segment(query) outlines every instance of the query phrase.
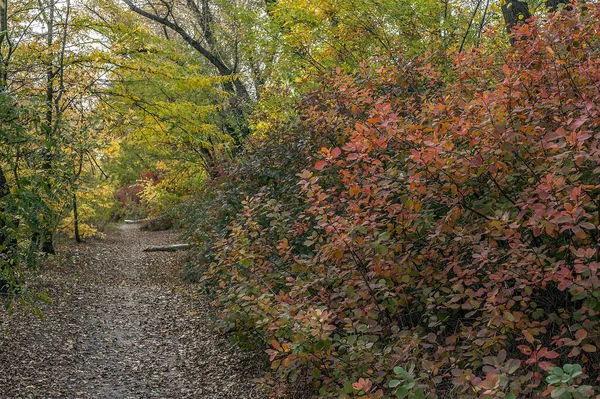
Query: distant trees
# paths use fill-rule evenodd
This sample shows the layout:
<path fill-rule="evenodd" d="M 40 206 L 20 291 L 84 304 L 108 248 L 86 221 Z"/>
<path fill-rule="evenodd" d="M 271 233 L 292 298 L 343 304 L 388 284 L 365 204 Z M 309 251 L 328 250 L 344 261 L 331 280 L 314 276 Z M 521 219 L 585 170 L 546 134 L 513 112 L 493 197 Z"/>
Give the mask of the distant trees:
<path fill-rule="evenodd" d="M 157 24 L 162 29 L 165 39 L 170 40 L 176 37 L 184 42 L 200 54 L 207 66 L 215 70 L 217 75 L 225 78 L 222 82 L 223 87 L 230 95 L 229 103 L 233 113 L 235 125 L 230 127 L 230 132 L 239 145 L 239 140 L 250 133 L 245 122 L 249 107 L 259 96 L 262 83 L 266 80 L 274 54 L 272 47 L 259 40 L 252 40 L 253 31 L 259 30 L 266 24 L 267 16 L 266 4 L 262 1 L 237 2 L 215 0 L 153 1 L 122 0 L 133 12 Z"/>

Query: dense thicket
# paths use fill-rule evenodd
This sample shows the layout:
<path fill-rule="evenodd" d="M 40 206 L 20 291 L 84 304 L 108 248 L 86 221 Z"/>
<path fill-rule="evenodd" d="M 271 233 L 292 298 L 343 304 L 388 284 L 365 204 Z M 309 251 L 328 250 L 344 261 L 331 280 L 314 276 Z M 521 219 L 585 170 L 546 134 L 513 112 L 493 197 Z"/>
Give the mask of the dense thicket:
<path fill-rule="evenodd" d="M 497 55 L 480 46 L 452 57 L 449 69 L 432 56 L 409 60 L 399 57 L 375 57 L 362 64 L 357 72 L 347 73 L 339 69 L 323 76 L 297 107 L 295 122 L 276 124 L 262 136 L 251 139 L 243 156 L 224 170 L 211 185 L 205 220 L 224 229 L 210 245 L 205 234 L 198 238 L 208 260 L 203 279 L 222 307 L 222 328 L 242 343 L 264 344 L 270 357 L 273 381 L 287 378 L 323 397 L 529 397 L 539 395 L 558 397 L 590 397 L 598 383 L 599 284 L 598 275 L 598 131 L 600 124 L 599 6 L 587 5 L 570 12 L 531 21 L 514 32 L 514 46 Z"/>

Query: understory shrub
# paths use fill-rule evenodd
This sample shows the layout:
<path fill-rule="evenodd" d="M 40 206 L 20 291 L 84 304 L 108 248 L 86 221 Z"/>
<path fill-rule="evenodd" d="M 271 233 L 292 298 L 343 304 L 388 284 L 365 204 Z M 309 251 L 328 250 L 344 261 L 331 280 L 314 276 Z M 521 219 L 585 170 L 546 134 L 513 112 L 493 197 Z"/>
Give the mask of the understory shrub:
<path fill-rule="evenodd" d="M 281 125 L 249 145 L 244 157 L 218 173 L 197 237 L 203 244 L 208 265 L 202 278 L 221 309 L 221 327 L 241 344 L 264 345 L 273 369 L 265 383 L 276 387 L 279 379 L 306 383 L 321 397 L 403 398 L 444 397 L 591 397 L 598 394 L 600 371 L 600 282 L 598 278 L 600 204 L 600 4 L 586 4 L 573 10 L 530 21 L 514 32 L 514 46 L 499 56 L 482 47 L 455 56 L 449 75 L 426 58 L 411 61 L 374 59 L 364 63 L 359 73 L 345 73 L 339 69 L 322 78 L 318 88 L 303 98 L 296 121 Z"/>

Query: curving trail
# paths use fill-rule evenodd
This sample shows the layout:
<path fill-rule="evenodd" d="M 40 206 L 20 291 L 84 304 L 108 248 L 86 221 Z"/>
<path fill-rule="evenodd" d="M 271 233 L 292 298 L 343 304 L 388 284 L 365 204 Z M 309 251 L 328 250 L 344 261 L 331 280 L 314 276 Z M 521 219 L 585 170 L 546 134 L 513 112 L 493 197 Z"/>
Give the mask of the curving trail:
<path fill-rule="evenodd" d="M 19 312 L 9 318 L 0 310 L 0 398 L 144 398 L 245 399 L 262 398 L 253 380 L 261 375 L 261 355 L 241 353 L 230 347 L 226 341 L 212 330 L 212 317 L 209 304 L 195 294 L 198 287 L 179 282 L 178 267 L 186 254 L 180 253 L 143 253 L 145 246 L 170 244 L 177 240 L 174 232 L 143 232 L 135 225 L 125 225 L 104 240 L 78 246 L 70 245 L 62 250 L 62 255 L 47 266 L 37 282 L 45 287 L 54 301 L 43 308 L 44 320 Z"/>

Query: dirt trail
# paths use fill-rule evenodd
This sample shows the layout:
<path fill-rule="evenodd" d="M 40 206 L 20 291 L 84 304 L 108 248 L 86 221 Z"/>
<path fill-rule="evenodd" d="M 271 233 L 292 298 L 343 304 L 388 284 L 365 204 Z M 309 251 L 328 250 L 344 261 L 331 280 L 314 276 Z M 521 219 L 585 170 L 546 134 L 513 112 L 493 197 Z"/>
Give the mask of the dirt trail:
<path fill-rule="evenodd" d="M 0 398 L 156 398 L 241 399 L 262 398 L 253 381 L 259 374 L 260 356 L 238 352 L 213 331 L 209 305 L 195 295 L 197 287 L 180 283 L 178 276 L 178 267 L 183 259 L 183 253 L 143 253 L 145 246 L 175 243 L 176 235 L 171 232 L 142 232 L 134 225 L 126 225 L 119 230 L 111 233 L 107 239 L 89 244 L 62 248 L 60 266 L 47 267 L 39 279 L 54 301 L 44 308 L 44 321 L 30 314 L 19 313 L 9 318 L 0 310 Z"/>

